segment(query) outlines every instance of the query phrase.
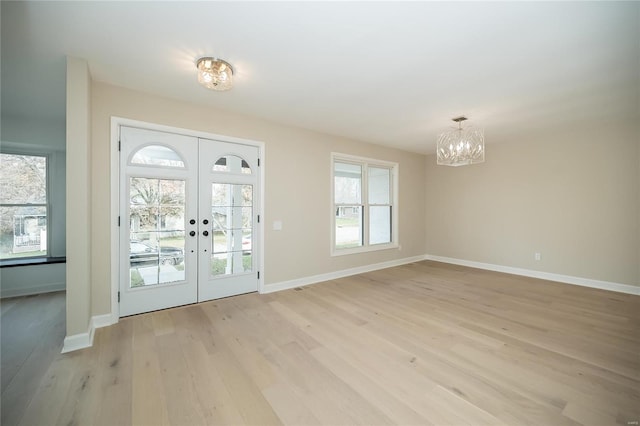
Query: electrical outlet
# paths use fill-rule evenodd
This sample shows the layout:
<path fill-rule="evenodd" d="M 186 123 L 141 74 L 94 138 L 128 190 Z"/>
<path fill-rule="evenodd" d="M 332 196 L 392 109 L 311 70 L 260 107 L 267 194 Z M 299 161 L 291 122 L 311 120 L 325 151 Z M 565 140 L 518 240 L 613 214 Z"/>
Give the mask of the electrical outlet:
<path fill-rule="evenodd" d="M 541 254 L 540 252 L 536 252 L 534 255 L 534 257 L 536 261 L 540 261 L 541 259 Z"/>

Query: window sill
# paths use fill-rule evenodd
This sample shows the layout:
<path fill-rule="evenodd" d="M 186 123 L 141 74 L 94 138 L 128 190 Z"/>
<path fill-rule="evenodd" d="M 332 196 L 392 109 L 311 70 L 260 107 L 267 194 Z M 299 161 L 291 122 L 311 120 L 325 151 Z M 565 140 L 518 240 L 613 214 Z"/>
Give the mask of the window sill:
<path fill-rule="evenodd" d="M 36 265 L 51 264 L 66 263 L 66 257 L 40 257 L 38 258 L 28 258 L 8 259 L 0 260 L 0 268 L 11 267 L 15 267 Z"/>
<path fill-rule="evenodd" d="M 354 248 L 339 249 L 333 248 L 331 255 L 332 257 L 362 253 L 368 253 L 378 251 L 394 249 L 399 249 L 398 243 L 389 243 L 385 244 L 374 245 Z"/>

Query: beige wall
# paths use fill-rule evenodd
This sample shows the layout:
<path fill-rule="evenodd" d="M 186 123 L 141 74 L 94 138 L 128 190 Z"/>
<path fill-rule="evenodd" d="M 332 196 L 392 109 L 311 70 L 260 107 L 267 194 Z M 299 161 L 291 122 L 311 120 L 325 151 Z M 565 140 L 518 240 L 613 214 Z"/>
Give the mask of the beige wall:
<path fill-rule="evenodd" d="M 67 337 L 87 332 L 91 315 L 90 309 L 92 272 L 90 268 L 91 254 L 91 208 L 90 201 L 91 185 L 90 176 L 91 152 L 90 125 L 91 81 L 87 64 L 85 60 L 67 57 L 66 116 L 66 162 L 70 165 L 66 170 L 66 203 L 67 261 L 66 265 Z"/>
<path fill-rule="evenodd" d="M 92 172 L 91 180 L 92 222 L 92 264 L 93 281 L 92 306 L 93 316 L 110 312 L 110 287 L 111 283 L 109 247 L 110 163 L 110 117 L 114 116 L 264 142 L 266 147 L 265 210 L 265 284 L 270 284 L 382 262 L 422 255 L 425 251 L 424 156 L 280 125 L 223 111 L 145 94 L 95 82 L 92 88 Z M 330 257 L 330 155 L 332 151 L 398 162 L 400 166 L 399 213 L 400 249 L 338 257 Z M 273 220 L 282 220 L 282 231 L 272 231 Z"/>
<path fill-rule="evenodd" d="M 632 285 L 640 286 L 640 151 L 640 132 L 636 119 L 616 122 L 595 123 L 567 126 L 548 133 L 521 137 L 508 143 L 494 143 L 486 145 L 486 163 L 460 168 L 438 167 L 433 155 L 427 157 L 426 179 L 427 254 Z M 541 261 L 534 261 L 534 252 L 541 252 Z M 488 128 L 486 138 L 492 139 Z"/>

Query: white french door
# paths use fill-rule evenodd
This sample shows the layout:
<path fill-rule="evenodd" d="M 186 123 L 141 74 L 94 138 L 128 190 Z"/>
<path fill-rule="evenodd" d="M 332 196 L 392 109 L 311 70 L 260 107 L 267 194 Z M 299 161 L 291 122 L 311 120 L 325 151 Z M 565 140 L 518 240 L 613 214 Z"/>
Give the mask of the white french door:
<path fill-rule="evenodd" d="M 209 300 L 257 290 L 256 251 L 257 210 L 258 164 L 258 152 L 256 147 L 208 140 L 200 140 L 200 180 L 199 215 L 203 229 L 200 238 L 201 248 L 199 262 L 199 301 Z M 204 235 L 207 231 L 211 235 Z"/>
<path fill-rule="evenodd" d="M 257 253 L 259 192 L 258 147 L 149 130 L 122 126 L 120 130 L 121 150 L 120 157 L 120 316 L 124 316 L 254 291 L 258 289 Z"/>

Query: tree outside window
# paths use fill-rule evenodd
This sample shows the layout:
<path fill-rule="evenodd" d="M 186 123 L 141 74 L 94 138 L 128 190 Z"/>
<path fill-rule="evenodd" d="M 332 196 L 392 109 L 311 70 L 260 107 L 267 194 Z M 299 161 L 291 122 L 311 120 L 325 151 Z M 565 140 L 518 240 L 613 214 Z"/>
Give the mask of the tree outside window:
<path fill-rule="evenodd" d="M 0 153 L 0 259 L 8 259 L 22 257 L 47 256 L 47 236 L 48 212 L 47 189 L 47 156 Z"/>

